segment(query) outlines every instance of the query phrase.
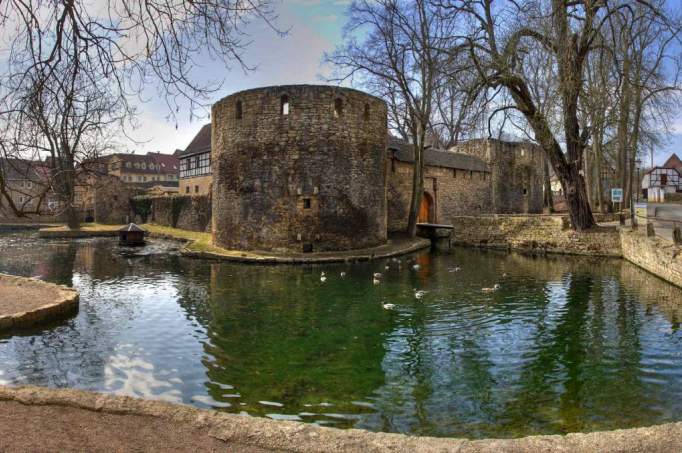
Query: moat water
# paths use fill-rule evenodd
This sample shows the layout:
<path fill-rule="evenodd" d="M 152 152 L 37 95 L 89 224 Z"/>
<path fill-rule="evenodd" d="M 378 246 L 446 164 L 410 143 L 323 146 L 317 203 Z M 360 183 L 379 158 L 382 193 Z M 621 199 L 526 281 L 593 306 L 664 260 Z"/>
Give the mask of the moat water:
<path fill-rule="evenodd" d="M 180 257 L 175 243 L 156 241 L 141 249 L 125 249 L 110 239 L 66 241 L 36 239 L 32 234 L 4 234 L 0 238 L 0 272 L 39 278 L 76 287 L 81 293 L 81 307 L 76 317 L 34 330 L 0 337 L 0 384 L 79 388 L 183 403 L 222 411 L 335 426 L 425 435 L 479 438 L 614 429 L 682 420 L 682 292 L 623 261 L 564 257 L 532 257 L 493 251 L 458 248 L 447 254 L 422 253 L 402 258 L 401 267 L 393 260 L 347 265 L 305 266 L 262 266 L 227 264 Z M 374 272 L 383 273 L 380 285 L 373 284 Z M 415 297 L 415 289 L 427 291 L 420 300 Z M 481 291 L 498 283 L 497 292 Z M 408 258 L 421 266 L 415 271 Z"/>

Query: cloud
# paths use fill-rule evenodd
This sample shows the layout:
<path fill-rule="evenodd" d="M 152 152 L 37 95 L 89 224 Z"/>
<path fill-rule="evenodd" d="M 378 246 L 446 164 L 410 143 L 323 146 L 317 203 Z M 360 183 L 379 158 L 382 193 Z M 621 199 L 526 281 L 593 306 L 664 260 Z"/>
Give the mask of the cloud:
<path fill-rule="evenodd" d="M 195 73 L 201 82 L 208 80 L 224 79 L 224 83 L 220 90 L 212 95 L 211 103 L 237 91 L 263 86 L 290 84 L 312 84 L 319 83 L 319 74 L 326 71 L 320 64 L 323 53 L 332 50 L 335 44 L 326 39 L 320 32 L 298 16 L 285 9 L 280 14 L 279 23 L 282 28 L 290 29 L 289 35 L 282 38 L 264 24 L 252 24 L 247 30 L 251 42 L 243 56 L 247 64 L 256 66 L 256 70 L 245 73 L 240 67 L 226 68 L 224 63 L 203 55 L 197 60 L 202 66 L 196 68 Z M 129 149 L 142 153 L 149 151 L 173 152 L 177 148 L 184 149 L 203 124 L 210 121 L 208 118 L 189 120 L 182 109 L 179 114 L 178 127 L 176 131 L 175 123 L 167 120 L 168 111 L 166 106 L 154 91 L 154 87 L 149 87 L 147 97 L 153 100 L 139 105 L 139 128 L 129 133 L 133 138 L 144 143 L 136 143 L 122 139 Z"/>

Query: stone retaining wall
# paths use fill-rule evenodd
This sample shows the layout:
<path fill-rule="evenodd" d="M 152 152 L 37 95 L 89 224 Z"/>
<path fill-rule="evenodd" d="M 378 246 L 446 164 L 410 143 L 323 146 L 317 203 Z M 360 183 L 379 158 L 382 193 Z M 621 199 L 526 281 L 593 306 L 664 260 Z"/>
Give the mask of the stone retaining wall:
<path fill-rule="evenodd" d="M 567 217 L 547 215 L 491 215 L 478 217 L 464 216 L 454 217 L 450 219 L 454 228 L 451 238 L 453 244 L 487 247 L 505 248 L 536 252 L 547 252 L 622 257 L 618 229 L 614 226 L 603 226 L 587 232 L 579 233 L 570 229 Z"/>
<path fill-rule="evenodd" d="M 198 195 L 196 196 L 183 196 L 151 197 L 145 198 L 151 201 L 151 211 L 147 219 L 140 219 L 139 216 L 134 217 L 136 221 L 141 223 L 152 222 L 160 225 L 192 231 L 207 232 L 211 232 L 211 197 L 208 195 Z"/>
<path fill-rule="evenodd" d="M 632 231 L 622 228 L 620 236 L 621 240 L 623 257 L 631 262 L 644 269 L 677 286 L 682 288 L 682 248 L 673 244 L 673 243 L 657 237 L 650 238 L 645 235 L 643 230 Z"/>

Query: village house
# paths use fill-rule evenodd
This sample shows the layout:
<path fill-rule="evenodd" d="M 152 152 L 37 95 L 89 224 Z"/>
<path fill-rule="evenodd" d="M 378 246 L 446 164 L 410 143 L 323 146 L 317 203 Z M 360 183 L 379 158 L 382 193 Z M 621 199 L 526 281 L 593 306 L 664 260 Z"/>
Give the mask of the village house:
<path fill-rule="evenodd" d="M 107 174 L 118 177 L 121 181 L 138 185 L 148 186 L 159 185 L 149 183 L 162 183 L 161 185 L 177 186 L 179 178 L 179 161 L 176 156 L 168 154 L 163 154 L 159 152 L 149 152 L 145 155 L 127 154 L 121 153 L 105 156 L 107 167 Z"/>
<path fill-rule="evenodd" d="M 22 212 L 37 214 L 53 214 L 59 207 L 50 184 L 50 169 L 44 162 L 30 160 L 9 158 L 11 159 L 0 159 L 0 175 L 5 182 L 5 186 L 15 207 Z M 0 197 L 0 215 L 14 217 L 5 197 Z"/>
<path fill-rule="evenodd" d="M 180 163 L 180 169 L 179 194 L 184 195 L 206 195 L 211 193 L 212 187 L 211 164 L 211 125 L 210 123 L 203 126 L 185 150 L 177 153 Z"/>
<path fill-rule="evenodd" d="M 657 166 L 646 172 L 642 179 L 642 187 L 644 198 L 653 201 L 658 201 L 667 194 L 672 194 L 682 192 L 682 161 L 674 152 L 662 166 Z"/>

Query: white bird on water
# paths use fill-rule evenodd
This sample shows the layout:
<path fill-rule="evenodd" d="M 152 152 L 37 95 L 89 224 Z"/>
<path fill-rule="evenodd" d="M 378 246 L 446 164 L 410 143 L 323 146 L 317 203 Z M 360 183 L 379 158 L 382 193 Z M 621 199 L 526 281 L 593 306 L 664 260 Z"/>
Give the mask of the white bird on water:
<path fill-rule="evenodd" d="M 374 278 L 378 279 L 382 277 L 382 274 L 377 272 L 378 273 L 374 273 L 373 276 Z"/>
<path fill-rule="evenodd" d="M 423 297 L 427 292 L 428 291 L 420 290 L 416 290 L 415 288 L 415 298 L 418 299 L 422 299 Z"/>
<path fill-rule="evenodd" d="M 499 284 L 495 284 L 492 288 L 487 287 L 482 289 L 483 292 L 494 292 L 500 289 L 500 285 Z"/>
<path fill-rule="evenodd" d="M 344 278 L 346 276 L 346 272 L 341 271 L 343 272 L 340 273 L 340 277 Z"/>
<path fill-rule="evenodd" d="M 461 268 L 457 266 L 458 267 L 456 267 L 449 269 L 449 272 L 457 272 L 461 270 Z"/>
<path fill-rule="evenodd" d="M 378 278 L 374 277 L 376 278 L 373 278 L 373 284 L 375 285 L 379 285 L 381 282 Z"/>
<path fill-rule="evenodd" d="M 395 308 L 395 304 L 387 303 L 382 305 L 385 310 L 393 310 Z"/>
<path fill-rule="evenodd" d="M 413 264 L 413 269 L 417 271 L 418 270 L 419 270 L 421 266 L 419 264 L 415 264 L 414 266 Z"/>
<path fill-rule="evenodd" d="M 327 279 L 326 276 L 322 275 L 320 278 L 320 280 L 322 283 L 326 282 Z"/>

